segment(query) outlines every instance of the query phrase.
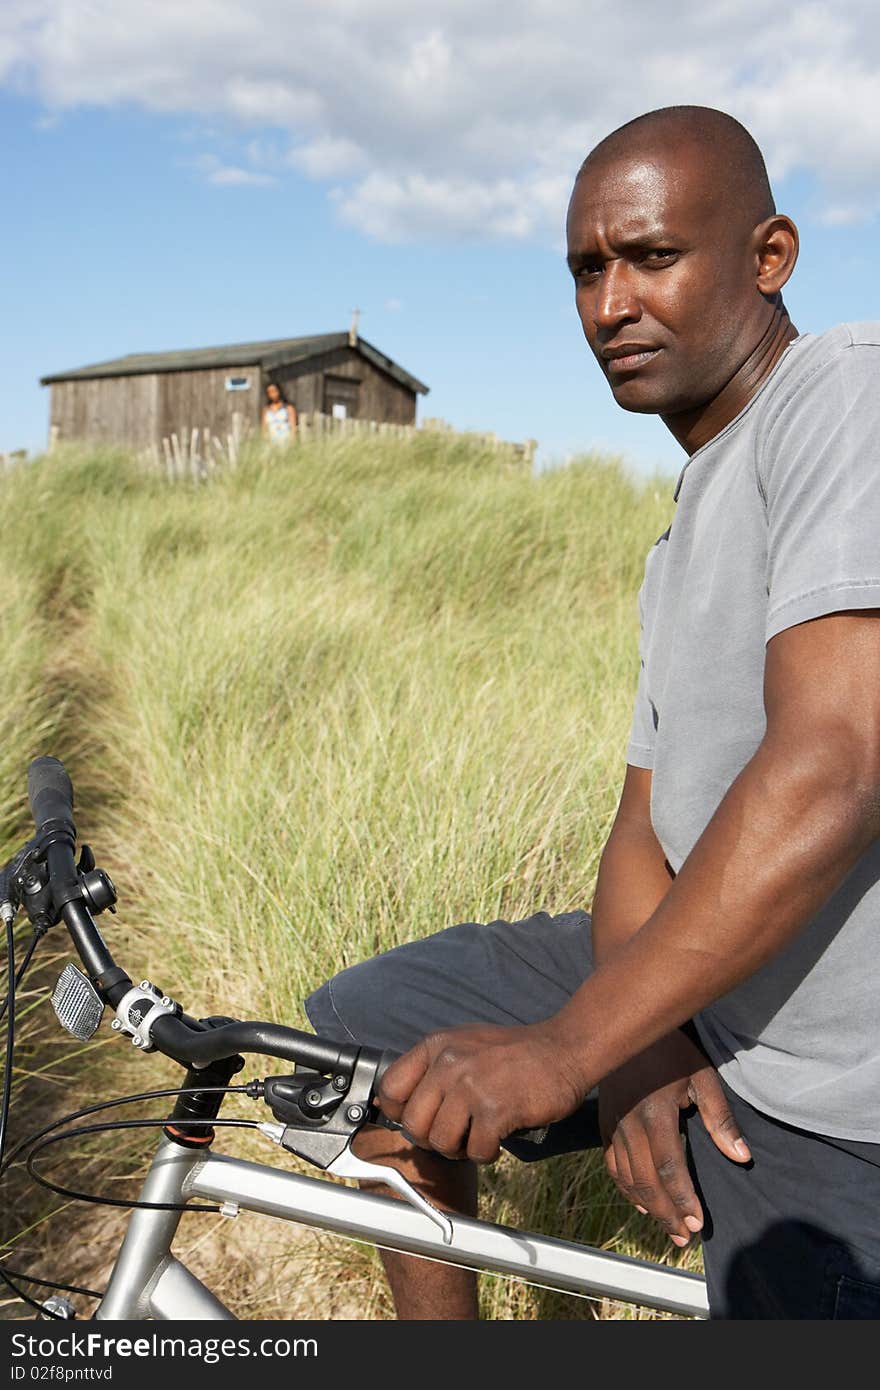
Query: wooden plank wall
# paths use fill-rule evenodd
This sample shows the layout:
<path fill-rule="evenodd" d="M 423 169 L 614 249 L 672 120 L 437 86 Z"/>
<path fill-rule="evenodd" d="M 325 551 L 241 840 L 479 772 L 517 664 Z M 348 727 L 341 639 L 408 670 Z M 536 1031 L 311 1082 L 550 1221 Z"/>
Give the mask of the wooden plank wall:
<path fill-rule="evenodd" d="M 261 408 L 261 371 L 259 366 L 230 366 L 219 369 L 87 379 L 54 383 L 51 388 L 50 435 L 62 441 L 80 440 L 131 445 L 137 448 L 148 447 L 175 433 L 187 438 L 193 428 L 208 429 L 222 439 L 232 430 L 234 413 L 240 413 L 246 428 L 258 428 Z M 226 381 L 229 376 L 247 378 L 251 384 L 247 390 L 226 391 Z"/>
<path fill-rule="evenodd" d="M 276 369 L 267 374 L 267 379 L 275 380 L 282 386 L 289 400 L 303 413 L 330 413 L 325 377 L 339 377 L 359 384 L 357 412 L 355 418 L 410 425 L 416 421 L 416 394 L 365 359 L 352 348 L 344 347 L 311 360 L 300 367 L 294 364 Z"/>
<path fill-rule="evenodd" d="M 155 373 L 125 378 L 103 378 L 55 383 L 51 387 L 50 420 L 50 437 L 56 437 L 64 441 L 87 440 L 102 443 L 124 443 L 139 447 L 147 447 L 156 437 L 161 378 Z"/>
<path fill-rule="evenodd" d="M 266 381 L 275 381 L 281 388 L 290 403 L 294 405 L 299 413 L 312 413 L 321 409 L 323 373 L 312 371 L 296 374 L 295 368 L 288 367 L 266 373 L 265 377 Z"/>
<path fill-rule="evenodd" d="M 223 440 L 232 429 L 233 415 L 239 413 L 250 430 L 258 427 L 261 409 L 261 371 L 259 365 L 243 366 L 234 365 L 221 368 L 165 373 L 162 378 L 160 414 L 155 439 L 176 433 L 182 438 L 194 428 L 208 429 Z M 249 389 L 228 391 L 225 384 L 228 377 L 243 377 L 250 381 Z"/>
<path fill-rule="evenodd" d="M 187 439 L 193 429 L 206 430 L 223 441 L 233 429 L 233 415 L 240 414 L 245 430 L 259 430 L 266 380 L 276 380 L 300 413 L 332 413 L 333 377 L 352 385 L 343 394 L 350 418 L 413 426 L 416 419 L 416 394 L 346 346 L 300 365 L 293 364 L 265 373 L 256 365 L 68 381 L 51 385 L 50 436 L 61 441 L 84 440 L 148 448 L 175 434 Z M 247 390 L 227 391 L 227 377 L 246 377 L 251 384 Z"/>
<path fill-rule="evenodd" d="M 349 359 L 332 368 L 332 375 L 360 381 L 359 399 L 357 418 L 405 425 L 414 424 L 416 419 L 416 394 L 360 356 L 351 351 Z"/>

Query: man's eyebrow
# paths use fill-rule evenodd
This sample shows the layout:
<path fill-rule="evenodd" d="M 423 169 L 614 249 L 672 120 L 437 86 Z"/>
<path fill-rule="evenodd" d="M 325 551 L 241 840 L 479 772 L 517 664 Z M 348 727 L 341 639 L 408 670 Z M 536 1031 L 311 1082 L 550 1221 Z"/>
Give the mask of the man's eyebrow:
<path fill-rule="evenodd" d="M 583 250 L 569 252 L 566 257 L 566 263 L 569 269 L 573 269 L 581 267 L 584 263 L 601 259 L 601 254 L 597 251 L 589 251 Z"/>
<path fill-rule="evenodd" d="M 682 245 L 683 238 L 667 227 L 656 226 L 652 228 L 630 233 L 622 232 L 615 235 L 612 240 L 614 247 L 623 251 L 672 247 Z M 574 249 L 568 252 L 566 259 L 569 268 L 581 266 L 586 262 L 607 259 L 597 247 Z"/>

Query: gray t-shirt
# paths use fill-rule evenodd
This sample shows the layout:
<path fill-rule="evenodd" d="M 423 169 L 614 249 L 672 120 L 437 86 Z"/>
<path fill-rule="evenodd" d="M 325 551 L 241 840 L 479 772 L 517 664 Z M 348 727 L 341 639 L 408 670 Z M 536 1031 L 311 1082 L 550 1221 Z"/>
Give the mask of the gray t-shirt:
<path fill-rule="evenodd" d="M 757 749 L 766 729 L 763 688 L 766 641 L 790 626 L 836 611 L 880 608 L 880 323 L 861 323 L 795 339 L 743 412 L 686 463 L 676 488 L 677 509 L 672 525 L 651 550 L 639 599 L 642 622 L 641 667 L 628 762 L 653 770 L 651 806 L 653 828 L 673 870 L 678 871 L 732 783 Z M 880 1142 L 880 840 L 869 849 L 828 902 L 782 953 L 696 1017 L 707 1052 L 735 1092 L 764 1112 L 802 1128 L 843 1139 Z"/>

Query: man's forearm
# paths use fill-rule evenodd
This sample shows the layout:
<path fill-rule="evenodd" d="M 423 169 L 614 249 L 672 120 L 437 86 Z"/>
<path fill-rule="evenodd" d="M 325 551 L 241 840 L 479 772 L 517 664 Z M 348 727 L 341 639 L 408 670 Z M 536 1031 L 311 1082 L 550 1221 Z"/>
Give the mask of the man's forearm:
<path fill-rule="evenodd" d="M 647 922 L 668 892 L 673 880 L 661 848 L 650 827 L 618 821 L 609 837 L 600 862 L 592 909 L 592 941 L 594 965 L 602 965 Z"/>
<path fill-rule="evenodd" d="M 625 942 L 647 922 L 669 889 L 674 877 L 652 827 L 650 807 L 652 771 L 635 766 L 628 766 L 615 819 L 601 856 L 592 908 L 592 944 L 594 965 L 601 965 Z"/>
<path fill-rule="evenodd" d="M 762 745 L 728 792 L 676 878 L 641 929 L 613 951 L 601 950 L 597 969 L 557 1017 L 568 1049 L 576 1056 L 587 1088 L 756 971 L 788 942 L 824 904 L 878 833 L 876 801 L 855 770 L 843 777 L 838 766 L 811 759 L 794 760 Z"/>

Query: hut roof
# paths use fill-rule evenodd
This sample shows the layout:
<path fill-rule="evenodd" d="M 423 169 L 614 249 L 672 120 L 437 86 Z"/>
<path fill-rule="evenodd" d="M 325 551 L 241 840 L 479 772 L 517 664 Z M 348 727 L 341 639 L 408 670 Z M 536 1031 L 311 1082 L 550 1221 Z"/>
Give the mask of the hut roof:
<path fill-rule="evenodd" d="M 256 365 L 269 370 L 324 354 L 342 347 L 351 346 L 370 362 L 412 391 L 426 395 L 429 388 L 362 338 L 357 337 L 352 344 L 348 331 L 303 337 L 156 353 L 137 353 L 41 377 L 41 385 L 66 381 L 237 366 Z"/>

